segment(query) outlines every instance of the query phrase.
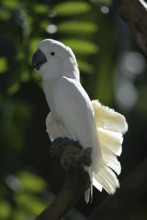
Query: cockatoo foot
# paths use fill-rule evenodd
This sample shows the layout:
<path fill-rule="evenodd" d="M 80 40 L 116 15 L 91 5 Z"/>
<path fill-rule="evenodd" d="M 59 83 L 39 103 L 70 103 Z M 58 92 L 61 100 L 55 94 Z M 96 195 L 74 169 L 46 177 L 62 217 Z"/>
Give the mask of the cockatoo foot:
<path fill-rule="evenodd" d="M 51 155 L 56 156 L 62 155 L 61 154 L 65 146 L 69 145 L 73 145 L 78 148 L 82 149 L 82 148 L 79 143 L 80 142 L 76 141 L 70 139 L 66 137 L 65 138 L 59 137 L 55 139 L 52 143 L 50 153 L 51 151 Z"/>

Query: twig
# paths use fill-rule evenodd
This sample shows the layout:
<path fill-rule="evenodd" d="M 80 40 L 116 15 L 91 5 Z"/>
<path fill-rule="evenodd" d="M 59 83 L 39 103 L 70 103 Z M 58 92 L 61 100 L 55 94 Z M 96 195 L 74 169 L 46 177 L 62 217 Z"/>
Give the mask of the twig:
<path fill-rule="evenodd" d="M 77 201 L 84 193 L 86 189 L 90 188 L 90 183 L 89 174 L 84 170 L 84 166 L 89 166 L 91 163 L 91 148 L 88 148 L 84 150 L 80 149 L 73 145 L 67 145 L 63 147 L 62 151 L 58 152 L 58 156 L 60 156 L 60 160 L 63 167 L 65 171 L 65 180 L 60 192 L 52 203 L 48 205 L 48 207 L 35 219 L 38 220 L 54 220 L 61 219 L 67 212 Z"/>
<path fill-rule="evenodd" d="M 109 197 L 101 206 L 97 208 L 93 215 L 91 216 L 90 220 L 100 219 L 105 220 L 118 220 L 123 214 L 123 213 L 127 211 L 139 197 L 142 194 L 147 190 L 147 158 L 128 178 L 114 196 Z"/>
<path fill-rule="evenodd" d="M 119 14 L 122 18 L 128 25 L 136 37 L 138 43 L 145 53 L 147 54 L 147 3 L 143 0 L 124 0 L 119 9 Z"/>

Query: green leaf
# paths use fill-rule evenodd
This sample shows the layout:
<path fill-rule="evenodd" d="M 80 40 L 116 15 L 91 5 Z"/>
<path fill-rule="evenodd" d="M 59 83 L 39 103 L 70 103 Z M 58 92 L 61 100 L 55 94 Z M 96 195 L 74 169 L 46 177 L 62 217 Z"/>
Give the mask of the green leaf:
<path fill-rule="evenodd" d="M 11 1 L 13 0 L 3 0 L 2 3 L 2 5 L 8 8 L 13 9 L 19 8 L 19 2 L 17 0 Z"/>
<path fill-rule="evenodd" d="M 112 4 L 112 0 L 91 0 L 91 2 L 98 4 L 99 3 L 104 4 L 110 6 Z"/>
<path fill-rule="evenodd" d="M 87 55 L 96 53 L 98 50 L 98 46 L 93 43 L 89 41 L 72 39 L 62 39 L 61 41 L 66 45 L 70 47 L 71 47 L 75 54 L 78 54 Z"/>
<path fill-rule="evenodd" d="M 11 84 L 7 90 L 7 94 L 9 95 L 13 95 L 18 91 L 20 87 L 20 83 L 19 82 L 15 82 Z"/>
<path fill-rule="evenodd" d="M 21 194 L 16 194 L 15 193 L 14 198 L 17 204 L 20 208 L 22 208 L 28 212 L 29 212 L 34 215 L 38 215 L 45 207 L 46 206 L 45 202 L 40 199 L 39 199 L 35 196 L 25 193 L 19 193 Z"/>
<path fill-rule="evenodd" d="M 92 34 L 96 32 L 98 29 L 98 25 L 95 24 L 91 22 L 77 21 L 69 21 L 65 22 L 59 23 L 58 27 L 58 31 L 60 32 L 69 33 L 75 34 L 76 33 Z"/>
<path fill-rule="evenodd" d="M 23 220 L 30 219 L 28 217 L 28 213 L 27 213 L 23 210 L 17 208 L 17 210 L 16 208 L 13 212 L 13 220 L 20 220 L 18 219 Z"/>
<path fill-rule="evenodd" d="M 10 218 L 12 209 L 11 208 L 8 202 L 4 200 L 0 200 L 0 217 L 2 220 Z"/>
<path fill-rule="evenodd" d="M 56 5 L 53 10 L 59 15 L 62 16 L 73 15 L 82 14 L 90 11 L 91 7 L 90 4 L 89 4 L 85 2 L 80 1 L 76 2 L 74 1 L 70 1 L 72 2 L 67 2 L 61 3 Z"/>
<path fill-rule="evenodd" d="M 22 71 L 21 76 L 21 80 L 22 82 L 26 82 L 30 80 L 30 76 L 29 71 L 25 70 L 27 71 Z"/>
<path fill-rule="evenodd" d="M 90 64 L 89 63 L 82 60 L 79 60 L 78 58 L 78 63 L 80 71 L 90 74 L 94 72 L 94 67 Z"/>
<path fill-rule="evenodd" d="M 38 14 L 46 14 L 47 13 L 48 15 L 49 11 L 49 3 L 48 5 L 46 4 L 41 4 L 37 3 L 39 4 L 34 4 L 33 6 L 33 10 Z"/>
<path fill-rule="evenodd" d="M 32 55 L 37 49 L 38 45 L 42 39 L 40 38 L 35 38 L 30 41 L 30 46 L 31 58 L 32 60 Z"/>
<path fill-rule="evenodd" d="M 7 63 L 7 62 L 6 58 L 2 57 L 0 59 L 0 73 L 2 73 L 6 72 L 8 68 Z"/>
<path fill-rule="evenodd" d="M 1 8 L 0 11 L 0 19 L 2 20 L 6 20 L 10 19 L 11 15 L 10 11 L 4 8 Z"/>
<path fill-rule="evenodd" d="M 32 192 L 38 193 L 43 192 L 44 192 L 46 188 L 47 188 L 46 183 L 42 178 L 27 171 L 21 171 L 18 175 L 18 179 L 19 179 L 24 189 L 29 191 Z"/>
<path fill-rule="evenodd" d="M 48 20 L 44 20 L 40 22 L 39 25 L 42 30 L 45 30 L 49 25 L 49 21 Z"/>

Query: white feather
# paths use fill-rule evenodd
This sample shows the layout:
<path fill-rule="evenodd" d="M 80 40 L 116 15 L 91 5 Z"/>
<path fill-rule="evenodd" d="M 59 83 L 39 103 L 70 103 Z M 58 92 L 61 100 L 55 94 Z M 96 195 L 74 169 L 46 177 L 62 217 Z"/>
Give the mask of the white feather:
<path fill-rule="evenodd" d="M 123 137 L 121 133 L 119 132 L 110 131 L 105 129 L 101 128 L 98 127 L 97 129 L 100 142 L 104 147 L 103 148 L 107 150 L 105 151 L 109 151 L 113 153 L 118 156 L 120 156 L 122 152 L 122 147 Z"/>
<path fill-rule="evenodd" d="M 114 131 L 119 132 L 123 134 L 128 130 L 128 125 L 126 121 L 124 116 L 110 108 L 101 104 L 98 100 L 93 100 L 92 103 L 95 114 L 95 119 L 97 127 L 101 127 L 111 131 Z"/>
<path fill-rule="evenodd" d="M 98 173 L 93 175 L 93 177 L 95 180 L 95 182 L 98 182 L 109 194 L 113 194 L 115 191 L 118 186 L 119 188 L 119 183 L 117 178 L 113 171 L 108 167 L 106 166 L 108 165 L 104 164 L 103 165 L 102 164 Z"/>

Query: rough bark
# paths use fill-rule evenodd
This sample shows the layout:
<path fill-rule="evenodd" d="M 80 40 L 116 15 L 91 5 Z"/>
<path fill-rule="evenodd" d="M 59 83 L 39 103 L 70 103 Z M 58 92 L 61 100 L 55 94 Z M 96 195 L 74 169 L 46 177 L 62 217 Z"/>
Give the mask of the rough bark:
<path fill-rule="evenodd" d="M 128 25 L 132 31 L 136 38 L 138 43 L 143 50 L 146 55 L 147 55 L 147 2 L 146 4 L 144 0 L 125 0 L 120 6 L 119 10 L 119 14 L 122 18 Z"/>

